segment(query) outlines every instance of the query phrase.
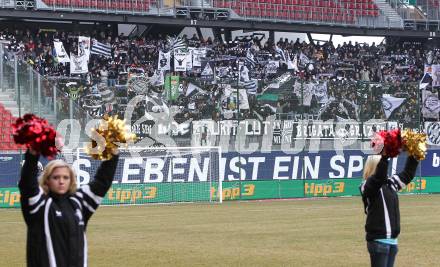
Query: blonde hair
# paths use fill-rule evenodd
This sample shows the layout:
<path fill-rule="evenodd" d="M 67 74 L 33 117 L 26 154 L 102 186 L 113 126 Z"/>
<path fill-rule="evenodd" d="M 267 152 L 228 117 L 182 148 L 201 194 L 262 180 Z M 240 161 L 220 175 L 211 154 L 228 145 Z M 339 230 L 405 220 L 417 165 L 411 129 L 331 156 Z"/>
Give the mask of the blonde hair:
<path fill-rule="evenodd" d="M 45 166 L 44 170 L 39 180 L 39 184 L 43 189 L 46 194 L 49 193 L 49 189 L 47 185 L 48 181 L 55 169 L 60 168 L 67 168 L 69 172 L 70 178 L 70 184 L 68 192 L 71 194 L 75 193 L 77 189 L 77 184 L 75 171 L 73 169 L 69 164 L 62 160 L 53 160 Z"/>
<path fill-rule="evenodd" d="M 381 158 L 381 156 L 379 155 L 369 155 L 365 164 L 363 174 L 363 178 L 366 179 L 372 175 L 373 175 L 379 162 Z"/>

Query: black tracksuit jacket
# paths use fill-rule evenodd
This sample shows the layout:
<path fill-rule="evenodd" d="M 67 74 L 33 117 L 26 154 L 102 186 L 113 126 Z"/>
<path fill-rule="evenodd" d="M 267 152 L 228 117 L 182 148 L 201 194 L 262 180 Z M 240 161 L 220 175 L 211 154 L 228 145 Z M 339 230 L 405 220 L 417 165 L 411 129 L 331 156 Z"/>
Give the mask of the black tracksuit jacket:
<path fill-rule="evenodd" d="M 87 243 L 85 234 L 88 221 L 95 211 L 111 185 L 118 161 L 118 156 L 114 156 L 111 160 L 102 162 L 92 182 L 79 188 L 75 194 L 56 195 L 52 193 L 45 194 L 39 185 L 37 180 L 38 168 L 37 170 L 38 157 L 26 152 L 25 161 L 21 173 L 19 188 L 21 195 L 21 208 L 27 227 L 27 267 L 62 267 L 67 266 L 72 267 L 87 266 Z"/>
<path fill-rule="evenodd" d="M 366 215 L 367 215 L 365 227 L 367 241 L 372 241 L 376 239 L 397 238 L 400 232 L 400 216 L 398 196 L 398 191 L 405 187 L 414 178 L 418 163 L 413 157 L 409 156 L 407 160 L 403 171 L 390 177 L 387 177 L 388 161 L 387 157 L 382 157 L 377 166 L 375 173 L 361 184 L 360 189 Z"/>

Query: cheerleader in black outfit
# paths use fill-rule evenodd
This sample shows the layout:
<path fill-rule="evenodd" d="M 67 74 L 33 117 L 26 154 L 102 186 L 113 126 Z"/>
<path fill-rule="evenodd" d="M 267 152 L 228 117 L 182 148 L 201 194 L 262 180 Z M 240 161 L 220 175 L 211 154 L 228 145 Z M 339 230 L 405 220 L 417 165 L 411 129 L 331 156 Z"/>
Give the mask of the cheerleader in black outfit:
<path fill-rule="evenodd" d="M 413 156 L 408 156 L 405 167 L 403 171 L 390 177 L 387 177 L 388 163 L 388 157 L 384 155 L 376 155 L 368 157 L 364 167 L 364 180 L 360 187 L 365 210 L 367 216 L 365 225 L 367 246 L 369 252 L 372 267 L 393 267 L 395 259 L 398 249 L 398 243 L 397 239 L 400 232 L 400 216 L 398 196 L 397 192 L 411 182 L 415 175 L 418 164 L 418 161 Z"/>
<path fill-rule="evenodd" d="M 118 160 L 117 149 L 111 159 L 103 162 L 97 171 L 95 178 L 92 182 L 77 189 L 76 176 L 72 167 L 62 160 L 52 160 L 45 168 L 39 180 L 37 180 L 38 170 L 37 166 L 39 155 L 36 151 L 28 150 L 25 155 L 25 161 L 21 173 L 19 188 L 21 195 L 21 208 L 27 227 L 27 266 L 36 266 L 60 267 L 67 266 L 87 266 L 87 250 L 86 229 L 88 221 L 98 207 L 112 183 Z"/>

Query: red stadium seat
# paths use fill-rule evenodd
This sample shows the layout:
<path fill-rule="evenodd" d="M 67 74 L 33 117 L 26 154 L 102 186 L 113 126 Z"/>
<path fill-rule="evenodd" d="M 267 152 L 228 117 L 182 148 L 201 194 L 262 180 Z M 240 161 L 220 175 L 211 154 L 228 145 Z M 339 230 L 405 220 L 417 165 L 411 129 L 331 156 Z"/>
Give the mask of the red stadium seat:
<path fill-rule="evenodd" d="M 254 17 L 287 19 L 323 21 L 354 22 L 356 16 L 366 16 L 375 17 L 379 16 L 379 10 L 373 0 L 260 0 L 256 1 L 246 0 L 213 0 L 213 6 L 220 8 L 231 8 L 240 15 Z M 49 6 L 55 5 L 59 7 L 67 7 L 106 10 L 119 10 L 139 12 L 143 12 L 148 11 L 151 5 L 156 5 L 157 1 L 153 0 L 111 0 L 41 0 Z M 439 6 L 439 1 L 435 0 L 427 0 L 430 6 Z"/>

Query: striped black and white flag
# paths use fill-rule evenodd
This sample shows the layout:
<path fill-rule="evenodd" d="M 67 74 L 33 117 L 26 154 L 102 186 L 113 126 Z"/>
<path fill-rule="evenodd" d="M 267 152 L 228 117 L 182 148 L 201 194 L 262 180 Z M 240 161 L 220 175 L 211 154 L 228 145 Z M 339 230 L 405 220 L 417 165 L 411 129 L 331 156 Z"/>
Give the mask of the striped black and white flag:
<path fill-rule="evenodd" d="M 170 47 L 170 51 L 185 49 L 187 48 L 187 45 L 184 39 L 180 37 L 172 38 L 174 37 L 168 37 L 168 43 Z"/>
<path fill-rule="evenodd" d="M 252 94 L 253 95 L 257 94 L 258 84 L 258 80 L 256 79 L 251 79 L 249 80 L 244 82 L 243 85 L 246 90 L 248 94 Z"/>
<path fill-rule="evenodd" d="M 98 40 L 93 39 L 93 42 L 91 50 L 91 54 L 95 54 L 100 55 L 107 57 L 111 57 L 111 45 L 104 44 L 97 41 Z"/>
<path fill-rule="evenodd" d="M 288 61 L 284 51 L 279 47 L 277 46 L 275 46 L 275 50 L 276 54 L 277 55 L 279 56 L 281 61 L 283 62 L 287 62 Z"/>
<path fill-rule="evenodd" d="M 246 64 L 252 68 L 256 68 L 255 67 L 257 63 L 257 61 L 256 61 L 254 56 L 250 50 L 250 48 L 247 52 L 245 60 Z"/>

